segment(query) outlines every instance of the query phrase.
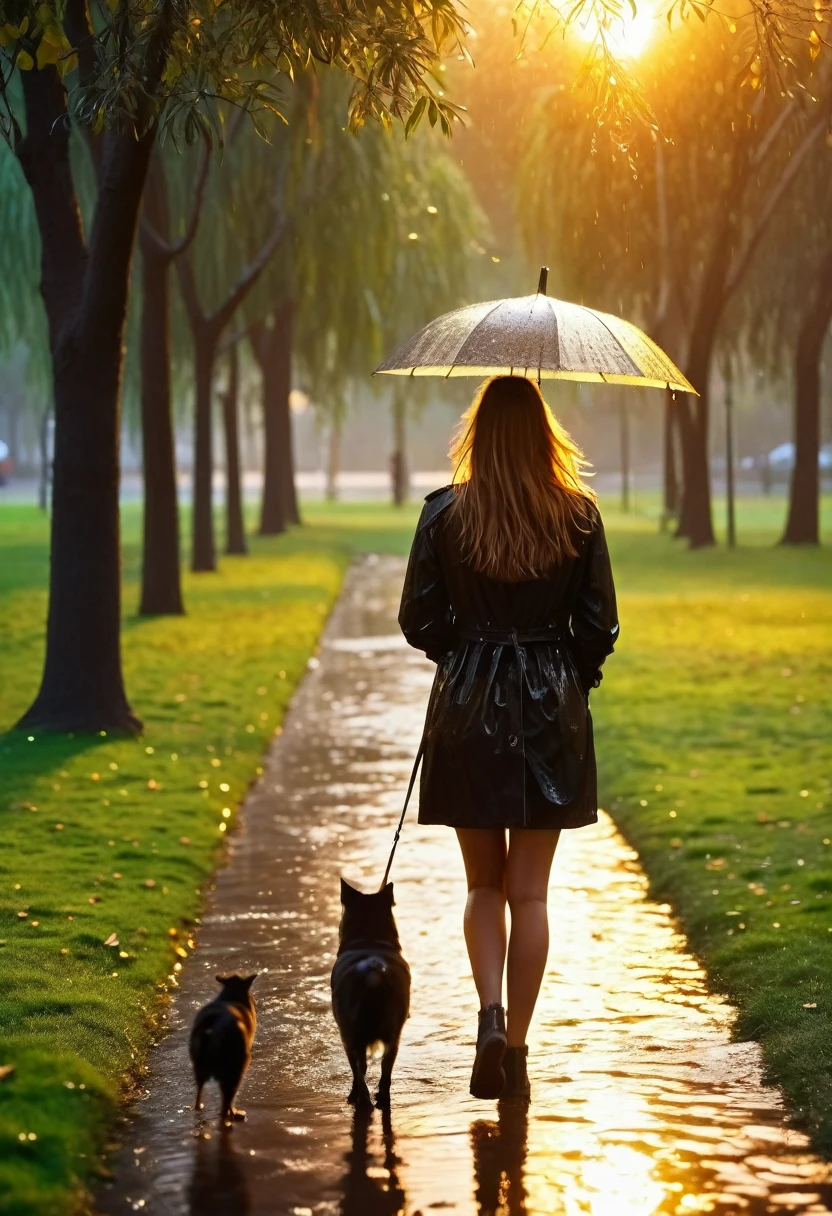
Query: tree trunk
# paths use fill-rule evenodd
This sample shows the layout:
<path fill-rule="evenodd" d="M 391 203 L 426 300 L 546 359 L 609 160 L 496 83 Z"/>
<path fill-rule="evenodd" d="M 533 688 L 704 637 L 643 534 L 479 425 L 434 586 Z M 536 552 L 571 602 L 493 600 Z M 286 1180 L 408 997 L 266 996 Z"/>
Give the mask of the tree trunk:
<path fill-rule="evenodd" d="M 18 725 L 29 730 L 136 732 L 141 726 L 127 702 L 122 675 L 120 645 L 119 437 L 123 334 L 138 213 L 154 132 L 139 138 L 110 131 L 106 136 L 98 182 L 98 194 L 89 242 L 85 241 L 71 170 L 65 93 L 55 68 L 20 73 L 28 128 L 16 151 L 33 196 L 42 249 L 41 288 L 48 319 L 54 383 L 55 437 L 49 602 L 44 673 L 37 697 Z"/>
<path fill-rule="evenodd" d="M 242 555 L 247 553 L 243 511 L 240 469 L 238 406 L 239 394 L 239 369 L 238 348 L 236 342 L 230 347 L 228 359 L 228 384 L 222 397 L 226 463 L 226 553 Z"/>
<path fill-rule="evenodd" d="M 719 323 L 731 294 L 736 288 L 749 263 L 748 257 L 740 258 L 741 270 L 735 264 L 738 227 L 749 182 L 754 136 L 750 130 L 739 135 L 733 158 L 730 181 L 722 207 L 722 218 L 715 235 L 704 271 L 694 313 L 685 371 L 686 377 L 701 396 L 680 402 L 679 416 L 683 477 L 680 517 L 677 534 L 687 537 L 691 549 L 715 545 L 712 514 L 709 456 L 710 371 Z"/>
<path fill-rule="evenodd" d="M 340 470 L 342 430 L 341 419 L 337 416 L 333 416 L 328 437 L 325 497 L 327 501 L 336 502 L 338 498 L 338 474 Z"/>
<path fill-rule="evenodd" d="M 680 432 L 682 443 L 683 489 L 678 533 L 687 538 L 691 549 L 715 545 L 715 536 L 713 528 L 708 446 L 709 424 L 710 373 L 716 326 L 705 335 L 705 340 L 694 348 L 686 373 L 688 379 L 699 390 L 700 396 L 689 404 L 685 401 L 679 412 Z"/>
<path fill-rule="evenodd" d="M 690 382 L 699 392 L 698 398 L 676 400 L 680 408 L 678 414 L 682 453 L 683 484 L 678 534 L 687 538 L 691 549 L 715 545 L 715 536 L 713 528 L 708 443 L 709 433 L 710 374 L 719 321 L 726 301 L 726 284 L 733 230 L 729 224 L 714 248 L 703 286 L 692 331 L 685 374 Z"/>
<path fill-rule="evenodd" d="M 708 439 L 707 422 L 700 417 L 696 407 L 684 403 L 679 412 L 682 462 L 682 492 L 677 535 L 687 539 L 691 548 L 707 547 L 715 544 L 715 535 L 713 530 L 709 464 L 707 447 Z M 707 395 L 707 389 L 703 389 L 703 396 Z M 705 408 L 707 416 L 707 402 Z"/>
<path fill-rule="evenodd" d="M 275 335 L 280 348 L 280 360 L 281 374 L 276 404 L 279 445 L 278 450 L 279 470 L 278 479 L 286 524 L 300 524 L 301 520 L 295 482 L 295 470 L 294 447 L 290 402 L 295 301 L 287 300 L 276 307 L 275 314 Z"/>
<path fill-rule="evenodd" d="M 192 557 L 191 568 L 193 572 L 211 572 L 216 570 L 216 556 L 213 515 L 213 458 L 212 403 L 213 374 L 216 355 L 217 339 L 211 326 L 201 325 L 194 334 L 196 402 L 194 420 L 194 457 L 192 503 Z"/>
<path fill-rule="evenodd" d="M 620 440 L 621 486 L 621 511 L 628 514 L 631 507 L 631 477 L 629 413 L 626 401 L 622 396 L 619 406 Z"/>
<path fill-rule="evenodd" d="M 394 390 L 392 410 L 393 414 L 394 449 L 391 455 L 391 476 L 393 504 L 400 507 L 405 504 L 409 496 L 409 474 L 407 454 L 406 402 L 403 395 Z"/>
<path fill-rule="evenodd" d="M 181 588 L 179 519 L 174 431 L 171 404 L 170 367 L 170 258 L 159 254 L 150 240 L 142 239 L 141 398 L 142 442 L 144 486 L 143 554 L 139 615 L 179 615 L 184 613 Z M 146 216 L 155 231 L 166 241 L 169 237 L 168 211 L 162 175 L 151 173 L 145 189 L 144 204 Z"/>
<path fill-rule="evenodd" d="M 276 306 L 269 321 L 257 323 L 252 329 L 252 347 L 261 370 L 263 402 L 263 466 L 264 474 L 260 529 L 260 535 L 273 535 L 284 531 L 287 525 L 301 523 L 296 489 L 292 426 L 290 405 L 294 304 L 293 300 L 285 300 Z"/>
<path fill-rule="evenodd" d="M 38 502 L 40 510 L 47 511 L 49 504 L 52 471 L 49 438 L 49 426 L 53 408 L 49 406 L 44 410 L 39 428 L 40 472 L 38 490 Z"/>
<path fill-rule="evenodd" d="M 819 467 L 822 357 L 832 315 L 832 249 L 822 263 L 800 326 L 795 359 L 795 390 L 794 423 L 795 462 L 792 474 L 788 519 L 781 544 L 819 545 L 820 541 L 819 497 L 820 489 Z"/>
<path fill-rule="evenodd" d="M 200 302 L 196 280 L 189 258 L 178 258 L 177 265 L 183 300 L 194 340 L 196 395 L 193 493 L 193 542 L 192 567 L 194 571 L 211 571 L 216 569 L 212 501 L 213 460 L 212 455 L 212 419 L 211 398 L 214 366 L 219 341 L 227 325 L 262 273 L 282 237 L 286 222 L 282 219 L 277 223 L 257 254 L 218 307 L 207 315 Z"/>
<path fill-rule="evenodd" d="M 277 324 L 275 319 L 272 323 L 259 322 L 251 329 L 251 346 L 261 370 L 263 422 L 263 485 L 259 535 L 276 535 L 285 531 L 287 524 L 287 497 L 281 483 L 285 468 L 285 460 L 281 450 L 285 442 L 286 426 L 283 416 L 282 397 L 286 399 L 285 406 L 288 415 L 288 396 L 290 381 L 290 349 L 283 340 Z"/>
<path fill-rule="evenodd" d="M 678 412 L 677 403 L 672 392 L 668 390 L 665 394 L 663 421 L 663 524 L 677 516 L 679 508 L 680 491 L 677 465 L 676 442 L 676 434 L 678 426 Z"/>

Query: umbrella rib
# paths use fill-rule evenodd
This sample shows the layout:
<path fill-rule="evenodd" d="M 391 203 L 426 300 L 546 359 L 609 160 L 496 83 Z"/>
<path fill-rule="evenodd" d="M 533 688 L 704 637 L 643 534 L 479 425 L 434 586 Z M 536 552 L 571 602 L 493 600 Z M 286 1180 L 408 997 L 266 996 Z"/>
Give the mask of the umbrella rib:
<path fill-rule="evenodd" d="M 507 301 L 499 300 L 494 302 L 494 306 L 486 313 L 466 335 L 462 340 L 456 352 L 451 364 L 451 369 L 456 366 L 461 351 L 464 346 L 478 328 L 502 305 Z"/>
<path fill-rule="evenodd" d="M 556 370 L 560 368 L 560 334 L 557 310 L 555 307 L 555 301 L 552 297 L 546 296 L 546 299 L 553 317 L 555 328 L 556 352 Z M 541 348 L 538 371 L 538 380 L 540 382 L 542 366 L 542 356 L 543 346 L 541 341 Z"/>
<path fill-rule="evenodd" d="M 644 373 L 623 345 L 612 329 L 608 326 L 599 313 L 583 305 L 578 305 L 579 308 L 586 312 L 603 325 L 631 364 L 634 370 L 635 374 L 643 379 Z"/>

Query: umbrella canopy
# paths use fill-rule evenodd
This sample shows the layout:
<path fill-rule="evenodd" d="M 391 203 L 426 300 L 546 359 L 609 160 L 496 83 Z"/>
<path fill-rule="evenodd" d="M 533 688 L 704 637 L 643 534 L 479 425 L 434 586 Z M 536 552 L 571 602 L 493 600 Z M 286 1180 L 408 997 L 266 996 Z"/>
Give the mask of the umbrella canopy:
<path fill-rule="evenodd" d="M 428 324 L 376 369 L 376 373 L 419 376 L 487 376 L 500 374 L 641 386 L 696 393 L 693 387 L 664 351 L 636 326 L 616 316 L 546 296 L 547 269 L 543 267 L 537 294 L 475 304 L 446 313 Z"/>

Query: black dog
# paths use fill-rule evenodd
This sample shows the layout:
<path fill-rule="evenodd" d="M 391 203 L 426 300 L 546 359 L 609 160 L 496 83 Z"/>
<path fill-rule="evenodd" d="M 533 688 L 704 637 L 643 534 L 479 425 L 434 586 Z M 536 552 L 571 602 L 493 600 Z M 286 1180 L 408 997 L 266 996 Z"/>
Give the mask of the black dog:
<path fill-rule="evenodd" d="M 393 884 L 389 883 L 377 894 L 363 894 L 341 879 L 342 914 L 338 954 L 331 976 L 333 1011 L 353 1074 L 353 1085 L 347 1100 L 361 1109 L 372 1105 L 366 1081 L 367 1050 L 379 1041 L 384 1047 L 376 1104 L 381 1110 L 389 1107 L 392 1070 L 397 1056 L 401 1032 L 409 1012 L 410 988 L 410 970 L 402 954 L 393 912 Z"/>
<path fill-rule="evenodd" d="M 189 1049 L 197 1087 L 194 1109 L 203 1110 L 202 1088 L 212 1078 L 218 1081 L 222 1096 L 221 1122 L 245 1119 L 245 1112 L 234 1109 L 234 1099 L 251 1058 L 251 1047 L 256 1027 L 255 1005 L 249 989 L 257 975 L 242 977 L 217 975 L 216 980 L 223 985 L 220 994 L 197 1013 L 190 1034 Z"/>

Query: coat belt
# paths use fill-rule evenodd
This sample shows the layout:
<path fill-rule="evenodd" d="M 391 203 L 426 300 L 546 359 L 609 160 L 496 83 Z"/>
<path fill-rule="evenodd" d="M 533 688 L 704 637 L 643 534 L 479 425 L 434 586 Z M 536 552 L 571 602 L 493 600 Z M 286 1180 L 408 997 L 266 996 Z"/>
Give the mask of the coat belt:
<path fill-rule="evenodd" d="M 567 636 L 567 629 L 560 627 L 552 626 L 527 631 L 490 628 L 458 627 L 456 632 L 461 642 L 488 643 L 515 647 L 532 643 L 556 642 Z"/>

